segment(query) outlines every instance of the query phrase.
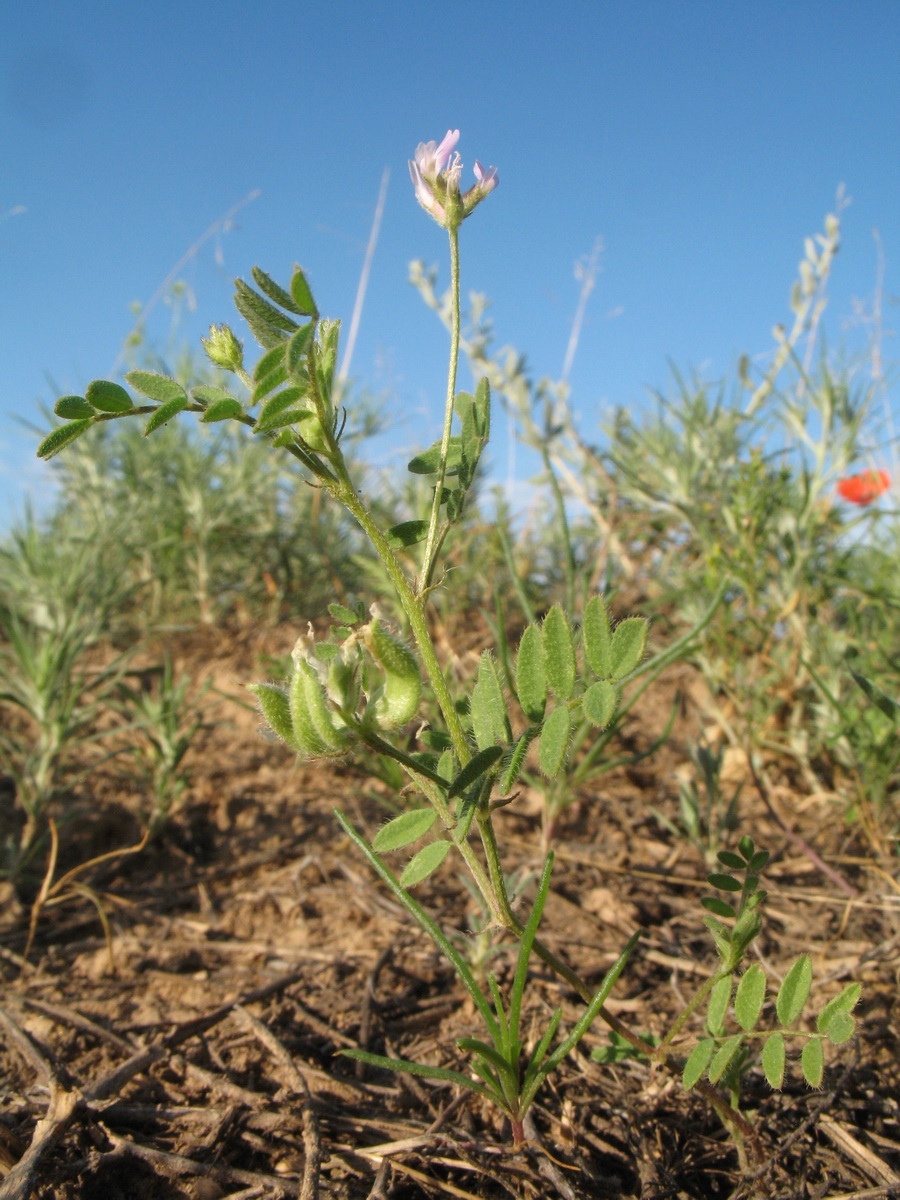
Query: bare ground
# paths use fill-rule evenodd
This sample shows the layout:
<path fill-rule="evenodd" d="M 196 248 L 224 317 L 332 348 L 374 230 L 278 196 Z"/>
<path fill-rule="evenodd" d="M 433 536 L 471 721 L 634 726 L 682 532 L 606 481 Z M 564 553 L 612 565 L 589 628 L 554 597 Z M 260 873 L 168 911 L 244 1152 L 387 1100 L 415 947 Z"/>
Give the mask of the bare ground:
<path fill-rule="evenodd" d="M 515 1151 L 500 1115 L 447 1085 L 382 1073 L 335 1054 L 351 1046 L 461 1069 L 456 1038 L 479 1035 L 476 1015 L 449 967 L 356 856 L 333 820 L 336 806 L 371 834 L 385 818 L 384 786 L 357 768 L 298 766 L 283 747 L 263 741 L 253 714 L 212 695 L 209 715 L 219 723 L 198 738 L 187 801 L 158 838 L 138 854 L 97 864 L 84 874 L 110 925 L 109 944 L 90 895 L 66 890 L 38 916 L 34 945 L 23 961 L 32 896 L 6 892 L 0 912 L 0 1200 L 33 1196 L 45 1200 L 210 1200 L 264 1197 L 462 1197 L 819 1198 L 900 1196 L 900 897 L 896 851 L 844 824 L 835 796 L 801 789 L 775 763 L 766 799 L 745 776 L 740 827 L 773 852 L 761 960 L 773 980 L 804 950 L 813 956 L 819 1008 L 851 978 L 864 983 L 859 1036 L 830 1057 L 822 1090 L 809 1091 L 796 1071 L 782 1093 L 772 1093 L 757 1069 L 746 1077 L 742 1105 L 759 1138 L 746 1167 L 707 1101 L 661 1070 L 635 1059 L 601 1067 L 589 1054 L 608 1039 L 601 1022 L 539 1094 L 527 1146 Z M 605 776 L 564 815 L 555 834 L 556 863 L 541 936 L 588 980 L 598 982 L 636 926 L 645 933 L 608 1007 L 638 1032 L 659 1035 L 715 961 L 698 902 L 706 889 L 702 856 L 666 831 L 652 811 L 676 817 L 678 769 L 701 720 L 688 697 L 667 745 L 652 759 Z M 142 799 L 109 765 L 88 778 L 68 808 L 56 877 L 97 855 L 139 841 Z M 237 695 L 242 682 L 266 677 L 258 655 L 289 650 L 292 630 L 257 636 L 191 638 L 177 664 Z M 542 859 L 537 798 L 526 793 L 497 818 L 510 865 L 536 870 Z M 447 865 L 418 891 L 428 910 L 467 944 L 470 894 Z M 578 1018 L 578 998 L 541 968 L 529 982 L 527 1034 L 563 1004 L 565 1026 Z M 689 698 L 696 684 L 683 667 L 671 672 L 626 735 L 634 747 L 663 726 L 678 685 Z M 491 969 L 508 981 L 515 948 L 500 938 Z M 746 775 L 739 754 L 726 764 L 734 780 Z"/>

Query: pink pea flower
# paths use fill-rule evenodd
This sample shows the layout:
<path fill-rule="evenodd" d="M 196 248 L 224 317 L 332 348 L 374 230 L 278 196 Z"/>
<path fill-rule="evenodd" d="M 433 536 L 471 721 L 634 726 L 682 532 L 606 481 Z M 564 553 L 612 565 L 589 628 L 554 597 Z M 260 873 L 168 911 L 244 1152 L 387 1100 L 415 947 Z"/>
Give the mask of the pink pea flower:
<path fill-rule="evenodd" d="M 409 168 L 417 199 L 422 207 L 446 228 L 455 228 L 499 182 L 497 170 L 491 166 L 486 172 L 479 161 L 475 165 L 476 184 L 461 197 L 459 188 L 462 166 L 460 155 L 454 151 L 460 136 L 459 130 L 449 130 L 441 142 L 430 141 L 418 145 L 413 159 L 409 161 Z"/>

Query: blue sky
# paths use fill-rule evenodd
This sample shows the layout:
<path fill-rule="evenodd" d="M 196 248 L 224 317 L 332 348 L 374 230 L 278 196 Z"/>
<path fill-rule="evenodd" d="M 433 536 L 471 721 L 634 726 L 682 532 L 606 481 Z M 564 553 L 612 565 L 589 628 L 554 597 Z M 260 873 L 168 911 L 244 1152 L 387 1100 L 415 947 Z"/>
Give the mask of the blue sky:
<path fill-rule="evenodd" d="M 842 341 L 855 298 L 871 299 L 876 277 L 875 228 L 884 243 L 887 294 L 900 292 L 900 17 L 897 0 L 683 0 L 431 2 L 187 0 L 125 5 L 119 0 L 8 0 L 0 15 L 0 512 L 20 511 L 24 496 L 46 494 L 48 473 L 32 459 L 37 437 L 16 425 L 16 415 L 39 422 L 39 406 L 109 373 L 133 323 L 132 302 L 146 302 L 205 229 L 254 191 L 228 233 L 208 239 L 180 273 L 195 303 L 181 330 L 194 339 L 212 322 L 232 319 L 231 281 L 257 264 L 284 280 L 296 260 L 306 267 L 322 311 L 349 321 L 382 173 L 391 170 L 385 212 L 353 364 L 354 377 L 389 396 L 403 446 L 432 439 L 422 420 L 439 421 L 445 375 L 446 337 L 406 280 L 409 260 L 437 263 L 447 279 L 445 235 L 415 204 L 405 164 L 417 144 L 458 126 L 467 179 L 475 158 L 499 168 L 501 184 L 462 229 L 463 287 L 489 294 L 498 340 L 524 350 L 536 374 L 559 375 L 579 294 L 573 266 L 602 237 L 605 247 L 572 375 L 573 401 L 588 437 L 613 405 L 643 405 L 647 389 L 668 384 L 668 360 L 716 379 L 732 373 L 739 354 L 768 351 L 774 322 L 789 320 L 788 296 L 806 236 L 819 230 L 842 182 L 850 197 L 825 325 L 833 345 Z M 160 304 L 148 328 L 164 340 L 172 310 Z"/>

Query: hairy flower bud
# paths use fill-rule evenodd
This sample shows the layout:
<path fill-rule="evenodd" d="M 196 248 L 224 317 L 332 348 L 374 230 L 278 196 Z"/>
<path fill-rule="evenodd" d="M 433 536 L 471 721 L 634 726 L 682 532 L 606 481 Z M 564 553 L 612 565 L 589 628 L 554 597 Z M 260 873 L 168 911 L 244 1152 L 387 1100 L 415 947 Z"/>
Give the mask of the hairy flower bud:
<path fill-rule="evenodd" d="M 201 339 L 208 358 L 216 365 L 226 370 L 237 371 L 243 367 L 243 353 L 242 344 L 232 331 L 228 325 L 211 325 L 208 338 Z"/>
<path fill-rule="evenodd" d="M 394 729 L 409 722 L 417 713 L 421 697 L 421 677 L 416 659 L 408 647 L 398 638 L 387 630 L 376 617 L 363 632 L 365 644 L 384 672 L 385 681 L 375 699 L 374 711 L 376 721 L 382 729 Z"/>

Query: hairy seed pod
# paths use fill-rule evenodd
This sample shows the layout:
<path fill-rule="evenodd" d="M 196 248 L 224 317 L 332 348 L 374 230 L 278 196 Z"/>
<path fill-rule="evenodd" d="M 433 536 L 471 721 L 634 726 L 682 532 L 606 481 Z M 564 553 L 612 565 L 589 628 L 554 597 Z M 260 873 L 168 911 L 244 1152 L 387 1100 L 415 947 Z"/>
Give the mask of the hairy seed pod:
<path fill-rule="evenodd" d="M 263 717 L 276 735 L 298 753 L 302 749 L 295 739 L 288 696 L 284 688 L 271 684 L 248 685 L 248 689 L 257 697 Z"/>
<path fill-rule="evenodd" d="M 289 688 L 289 701 L 294 737 L 302 752 L 308 757 L 338 757 L 346 751 L 346 735 L 336 727 L 326 701 L 325 691 L 315 671 L 309 663 L 299 657 L 295 663 L 295 671 Z"/>
<path fill-rule="evenodd" d="M 378 619 L 373 619 L 365 633 L 365 644 L 384 671 L 385 677 L 382 693 L 375 703 L 375 714 L 378 724 L 385 729 L 392 729 L 404 725 L 414 717 L 418 710 L 421 697 L 422 684 L 418 665 L 411 651 L 401 640 L 384 628 Z"/>

